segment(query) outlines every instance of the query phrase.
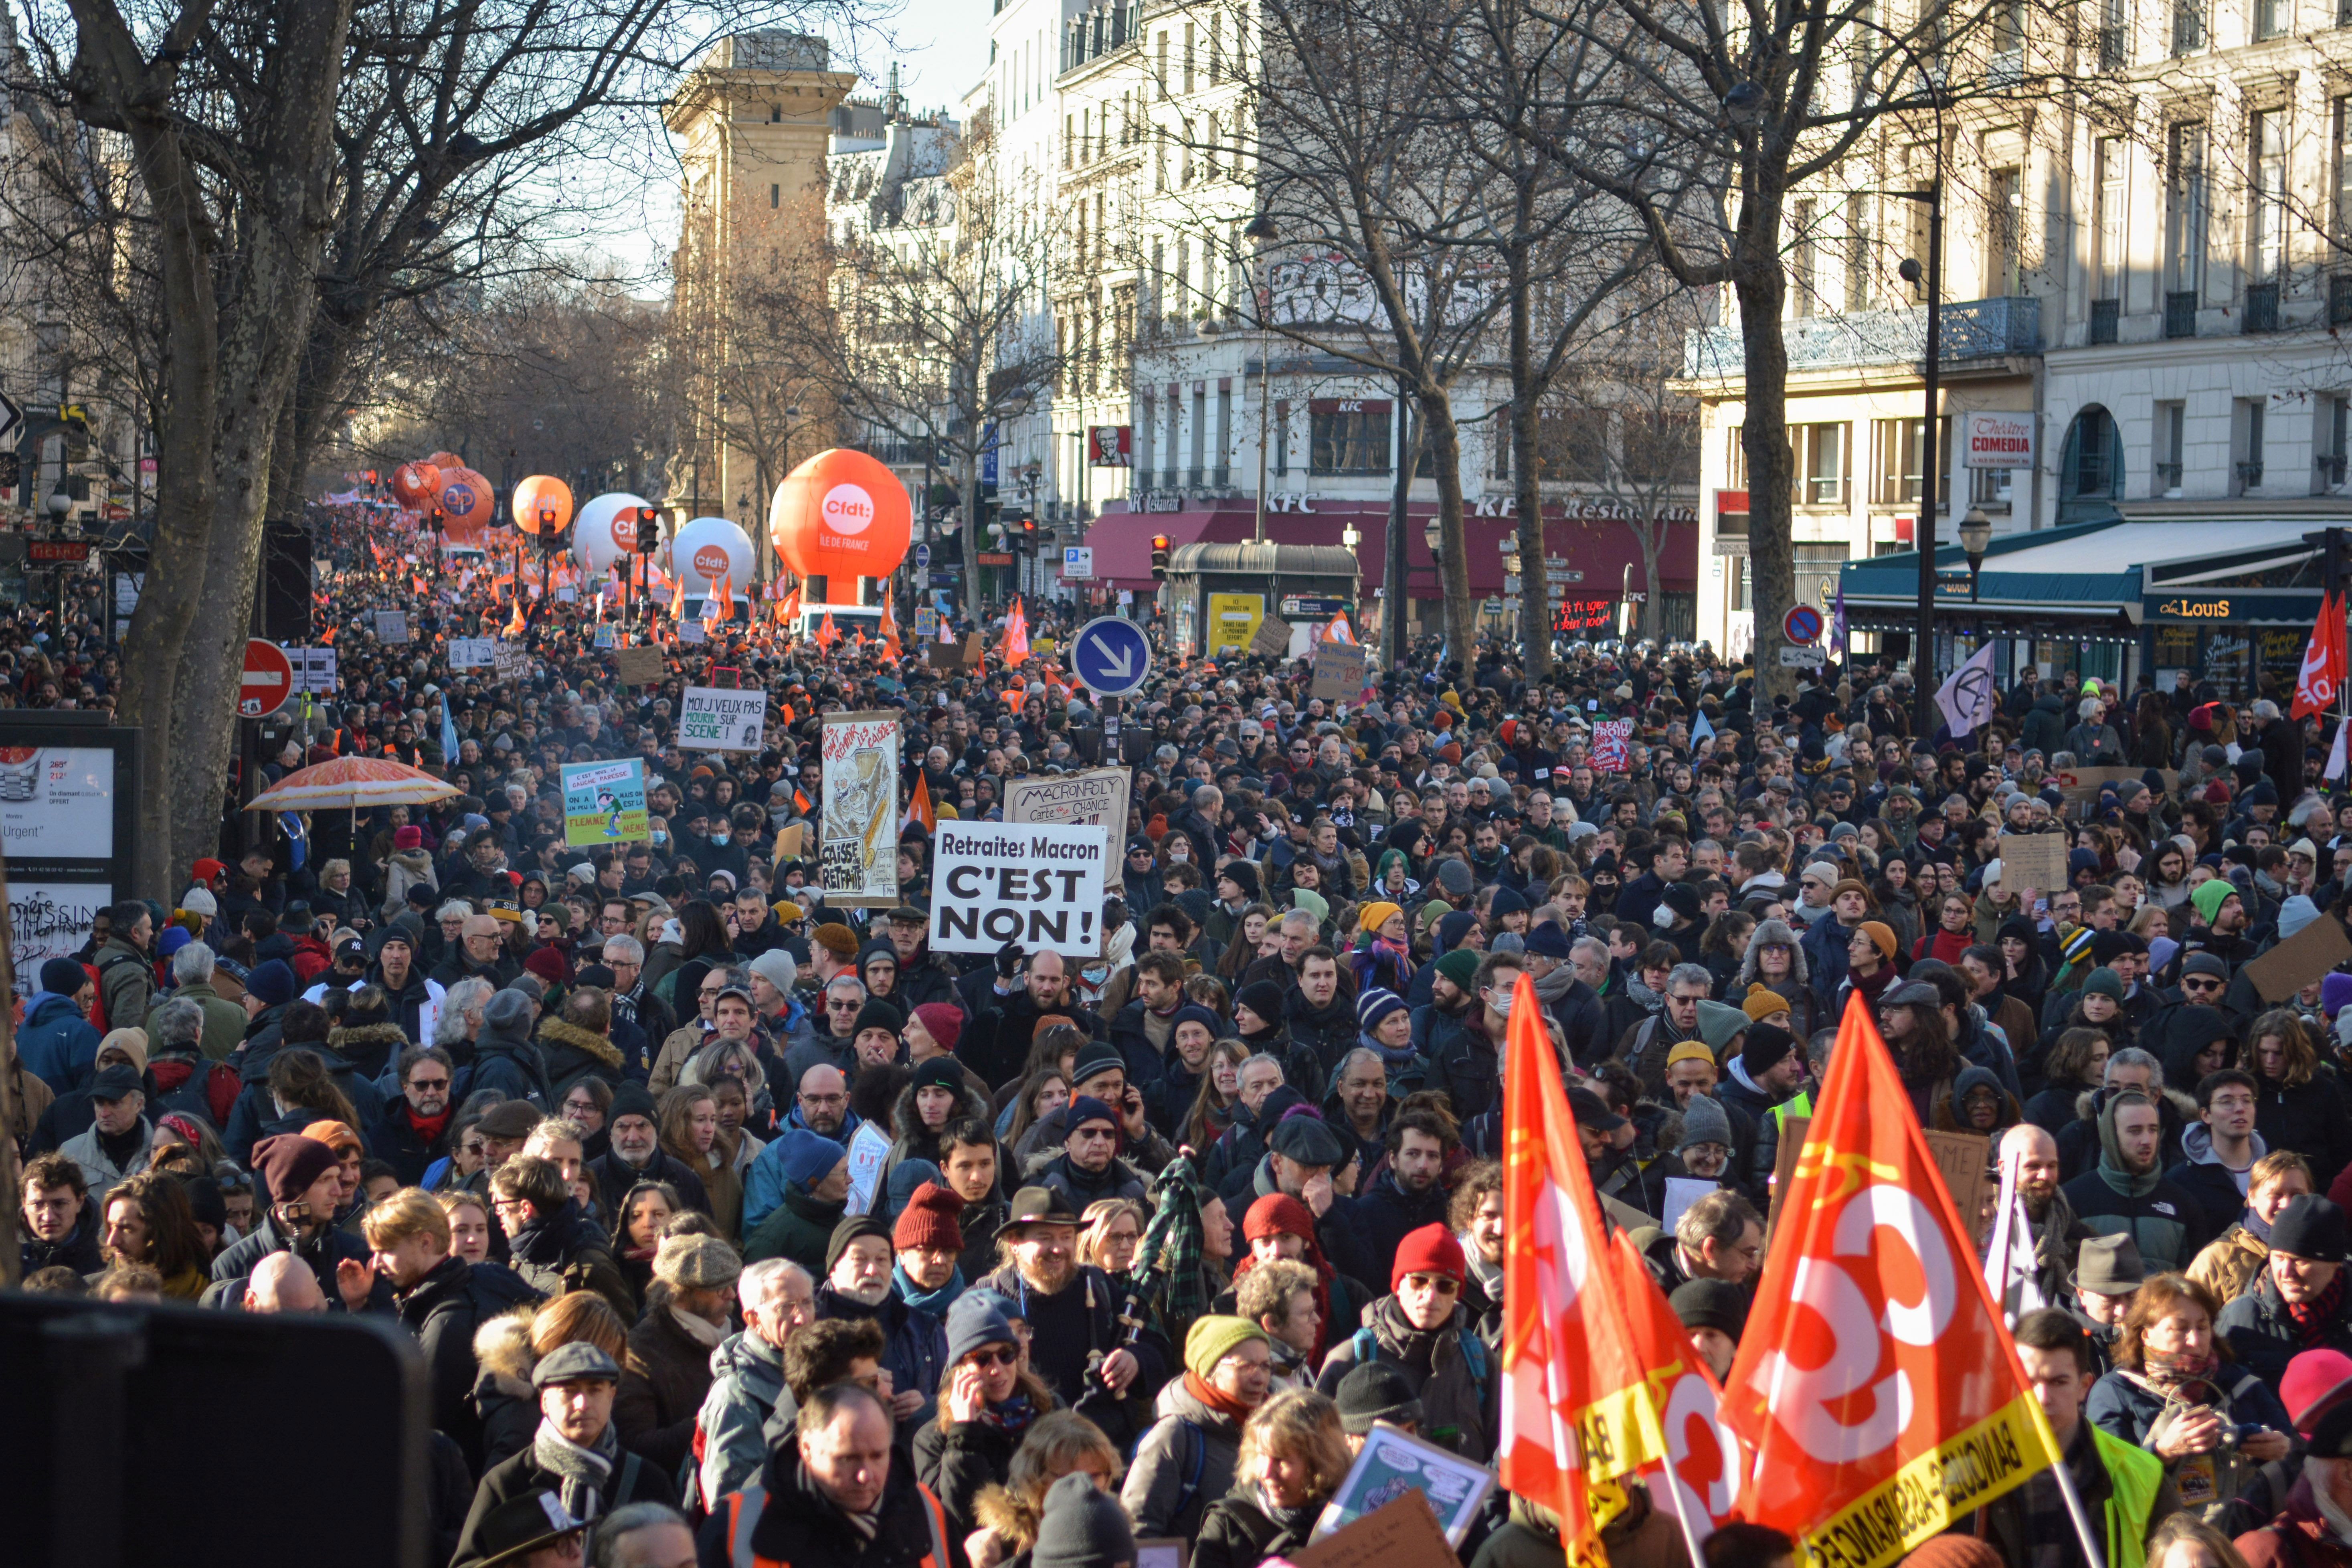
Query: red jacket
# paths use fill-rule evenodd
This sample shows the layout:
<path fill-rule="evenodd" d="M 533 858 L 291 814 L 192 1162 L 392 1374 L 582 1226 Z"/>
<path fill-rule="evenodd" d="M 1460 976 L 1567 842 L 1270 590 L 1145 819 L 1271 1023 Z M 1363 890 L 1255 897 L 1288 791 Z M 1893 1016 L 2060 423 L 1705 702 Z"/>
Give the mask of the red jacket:
<path fill-rule="evenodd" d="M 1964 953 L 1976 941 L 1972 931 L 1953 932 L 1943 930 L 1940 925 L 1928 936 L 1923 937 L 1915 944 L 1912 954 L 1913 960 L 1935 959 L 1958 967 Z"/>
<path fill-rule="evenodd" d="M 2285 1510 L 2271 1525 L 2238 1537 L 2235 1545 L 2250 1568 L 2352 1568 L 2352 1549 L 2334 1541 L 2315 1505 L 2307 1479 L 2298 1479 L 2289 1495 Z"/>

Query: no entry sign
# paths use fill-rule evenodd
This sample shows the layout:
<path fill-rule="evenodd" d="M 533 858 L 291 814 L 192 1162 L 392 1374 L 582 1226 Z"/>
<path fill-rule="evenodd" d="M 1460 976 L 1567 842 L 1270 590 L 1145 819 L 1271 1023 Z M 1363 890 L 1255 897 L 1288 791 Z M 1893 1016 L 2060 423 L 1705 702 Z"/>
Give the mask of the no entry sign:
<path fill-rule="evenodd" d="M 240 685 L 238 712 L 243 719 L 257 719 L 269 716 L 284 705 L 293 691 L 291 661 L 278 645 L 267 639 L 250 638 L 246 646 Z"/>

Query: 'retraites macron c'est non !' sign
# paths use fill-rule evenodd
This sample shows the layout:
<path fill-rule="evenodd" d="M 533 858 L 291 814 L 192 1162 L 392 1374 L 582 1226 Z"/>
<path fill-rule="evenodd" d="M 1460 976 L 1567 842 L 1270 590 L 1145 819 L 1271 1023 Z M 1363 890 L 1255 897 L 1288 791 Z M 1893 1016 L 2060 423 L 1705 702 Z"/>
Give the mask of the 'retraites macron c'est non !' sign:
<path fill-rule="evenodd" d="M 1101 826 L 940 822 L 935 836 L 929 941 L 934 952 L 990 954 L 1014 942 L 1032 953 L 1048 949 L 1072 959 L 1101 956 L 1105 939 L 1102 924 L 1106 838 Z"/>

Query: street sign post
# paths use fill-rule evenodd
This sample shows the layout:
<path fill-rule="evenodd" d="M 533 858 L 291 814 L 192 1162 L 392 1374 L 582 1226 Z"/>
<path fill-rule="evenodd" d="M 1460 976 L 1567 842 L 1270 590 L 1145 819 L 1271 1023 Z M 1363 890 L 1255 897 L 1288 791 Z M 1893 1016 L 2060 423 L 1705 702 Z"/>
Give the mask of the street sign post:
<path fill-rule="evenodd" d="M 1779 649 L 1779 662 L 1781 667 L 1793 668 L 1817 668 L 1824 662 L 1825 652 L 1817 647 L 1808 646 L 1788 646 Z"/>
<path fill-rule="evenodd" d="M 1149 674 L 1152 659 L 1147 634 L 1137 624 L 1114 616 L 1101 616 L 1083 626 L 1072 642 L 1072 665 L 1078 679 L 1099 697 L 1123 697 L 1141 688 Z"/>
<path fill-rule="evenodd" d="M 914 564 L 917 570 L 928 570 L 931 558 L 931 549 L 928 543 L 915 545 L 913 552 Z"/>
<path fill-rule="evenodd" d="M 1065 546 L 1063 553 L 1062 577 L 1072 580 L 1088 580 L 1094 577 L 1093 549 L 1089 546 Z"/>
<path fill-rule="evenodd" d="M 0 393 L 0 444 L 13 442 L 24 423 L 23 409 L 4 393 Z"/>
<path fill-rule="evenodd" d="M 1811 605 L 1799 604 L 1790 607 L 1784 616 L 1782 626 L 1784 640 L 1791 645 L 1805 646 L 1819 641 L 1826 626 L 1822 612 Z"/>
<path fill-rule="evenodd" d="M 246 719 L 266 718 L 283 706 L 294 690 L 291 662 L 278 643 L 260 638 L 250 638 L 246 645 L 239 691 L 239 716 Z"/>

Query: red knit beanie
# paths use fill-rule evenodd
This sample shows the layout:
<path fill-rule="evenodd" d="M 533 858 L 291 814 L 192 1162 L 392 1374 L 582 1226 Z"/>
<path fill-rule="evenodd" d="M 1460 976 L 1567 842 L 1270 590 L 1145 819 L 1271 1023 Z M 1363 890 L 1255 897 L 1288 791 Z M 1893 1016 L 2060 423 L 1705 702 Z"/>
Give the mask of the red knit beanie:
<path fill-rule="evenodd" d="M 956 1006 L 943 1003 L 930 1003 L 914 1008 L 914 1015 L 942 1051 L 952 1052 L 957 1046 L 962 1026 L 962 1014 Z"/>
<path fill-rule="evenodd" d="M 1437 1274 L 1461 1284 L 1466 1279 L 1466 1260 L 1460 1244 L 1444 1225 L 1433 1223 L 1409 1233 L 1399 1245 L 1391 1268 L 1391 1291 L 1400 1289 L 1404 1279 L 1415 1273 Z"/>
<path fill-rule="evenodd" d="M 260 1173 L 272 1201 L 282 1203 L 299 1199 L 321 1176 L 340 1164 L 336 1152 L 326 1144 L 299 1134 L 281 1134 L 259 1141 L 252 1150 L 251 1167 Z"/>
<path fill-rule="evenodd" d="M 522 967 L 551 986 L 564 984 L 569 978 L 569 966 L 562 953 L 552 946 L 543 946 L 529 953 Z"/>
<path fill-rule="evenodd" d="M 964 1245 L 958 1220 L 964 1203 L 951 1189 L 927 1182 L 916 1190 L 896 1223 L 892 1235 L 894 1251 L 910 1248 L 941 1248 L 961 1252 Z"/>
<path fill-rule="evenodd" d="M 1279 1235 L 1292 1235 L 1312 1242 L 1316 1239 L 1313 1216 L 1300 1200 L 1279 1192 L 1264 1195 L 1255 1201 L 1245 1214 L 1244 1225 L 1244 1240 L 1253 1241 Z"/>

